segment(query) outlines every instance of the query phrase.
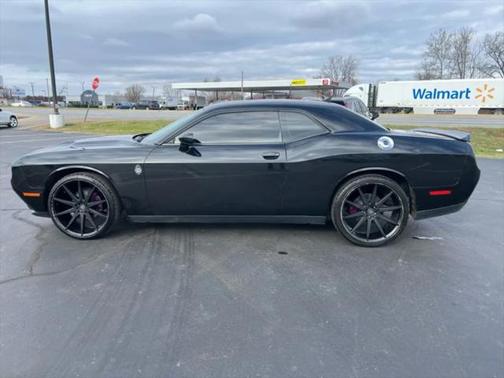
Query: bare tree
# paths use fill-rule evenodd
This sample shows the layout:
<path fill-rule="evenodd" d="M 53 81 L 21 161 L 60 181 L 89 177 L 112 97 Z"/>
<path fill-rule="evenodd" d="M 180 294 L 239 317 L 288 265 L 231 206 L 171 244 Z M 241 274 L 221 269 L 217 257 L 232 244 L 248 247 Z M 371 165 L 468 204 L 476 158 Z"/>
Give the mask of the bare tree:
<path fill-rule="evenodd" d="M 125 96 L 129 102 L 131 102 L 135 103 L 139 101 L 142 95 L 145 91 L 145 89 L 142 85 L 134 84 L 126 88 L 126 91 Z"/>
<path fill-rule="evenodd" d="M 432 33 L 426 43 L 426 49 L 424 53 L 420 71 L 417 73 L 417 77 L 428 77 L 431 79 L 442 79 L 449 78 L 450 74 L 450 70 L 449 70 L 452 51 L 452 35 L 444 29 L 440 29 L 436 32 Z"/>
<path fill-rule="evenodd" d="M 424 58 L 421 63 L 419 69 L 415 74 L 416 79 L 419 80 L 434 80 L 438 78 L 436 73 L 433 70 L 432 64 L 426 60 Z"/>
<path fill-rule="evenodd" d="M 357 77 L 358 61 L 353 55 L 343 56 L 337 55 L 329 57 L 326 63 L 322 66 L 320 74 L 323 77 L 329 78 L 334 81 L 353 85 L 357 83 Z"/>
<path fill-rule="evenodd" d="M 504 32 L 499 31 L 494 34 L 487 34 L 484 39 L 483 44 L 483 49 L 486 60 L 482 67 L 483 72 L 488 75 L 494 77 L 504 77 Z"/>
<path fill-rule="evenodd" d="M 450 68 L 453 77 L 461 79 L 476 77 L 479 71 L 480 65 L 479 61 L 481 50 L 480 44 L 475 39 L 475 33 L 473 29 L 469 28 L 462 28 L 457 32 L 453 33 L 451 39 L 452 43 L 451 48 Z"/>

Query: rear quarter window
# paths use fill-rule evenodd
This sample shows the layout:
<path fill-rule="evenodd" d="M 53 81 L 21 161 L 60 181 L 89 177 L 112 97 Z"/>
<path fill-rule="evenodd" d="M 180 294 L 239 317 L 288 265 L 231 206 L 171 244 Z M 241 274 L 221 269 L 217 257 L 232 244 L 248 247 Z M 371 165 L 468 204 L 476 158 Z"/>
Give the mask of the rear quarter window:
<path fill-rule="evenodd" d="M 370 120 L 346 108 L 337 106 L 335 104 L 334 108 L 329 107 L 325 107 L 322 109 L 317 109 L 313 111 L 316 118 L 320 120 L 323 124 L 334 132 L 361 132 L 365 131 L 376 132 L 388 132 L 387 129 L 376 122 Z"/>
<path fill-rule="evenodd" d="M 307 138 L 313 136 L 319 135 L 328 132 L 328 130 L 307 116 L 301 113 L 281 111 L 280 114 L 280 120 L 284 142 L 290 142 Z"/>

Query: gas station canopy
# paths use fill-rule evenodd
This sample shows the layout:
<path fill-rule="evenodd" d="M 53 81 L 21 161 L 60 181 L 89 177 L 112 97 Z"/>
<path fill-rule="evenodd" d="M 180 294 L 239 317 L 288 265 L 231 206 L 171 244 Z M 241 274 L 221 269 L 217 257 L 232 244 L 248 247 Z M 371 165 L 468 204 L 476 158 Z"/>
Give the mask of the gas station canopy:
<path fill-rule="evenodd" d="M 342 86 L 337 82 L 335 82 L 328 78 L 320 78 L 316 79 L 294 79 L 272 80 L 257 80 L 231 81 L 209 82 L 177 83 L 172 84 L 173 89 L 183 90 L 206 91 L 232 91 L 257 92 L 261 92 L 279 90 L 331 90 L 346 89 L 349 87 Z"/>

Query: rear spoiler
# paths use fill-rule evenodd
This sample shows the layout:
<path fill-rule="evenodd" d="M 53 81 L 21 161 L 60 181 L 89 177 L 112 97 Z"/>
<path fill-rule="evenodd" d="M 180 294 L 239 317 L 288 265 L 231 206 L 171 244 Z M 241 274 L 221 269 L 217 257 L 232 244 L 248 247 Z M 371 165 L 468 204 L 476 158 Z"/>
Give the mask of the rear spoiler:
<path fill-rule="evenodd" d="M 456 130 L 452 130 L 430 129 L 426 129 L 421 128 L 417 129 L 413 129 L 412 132 L 417 132 L 448 137 L 453 139 L 465 142 L 470 142 L 471 140 L 471 134 L 466 132 Z"/>

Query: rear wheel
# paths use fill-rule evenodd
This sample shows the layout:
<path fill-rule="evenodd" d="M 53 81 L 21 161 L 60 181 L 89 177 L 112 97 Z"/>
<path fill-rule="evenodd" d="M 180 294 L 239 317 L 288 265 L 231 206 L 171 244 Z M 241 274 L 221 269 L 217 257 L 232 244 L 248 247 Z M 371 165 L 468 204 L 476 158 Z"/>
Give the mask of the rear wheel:
<path fill-rule="evenodd" d="M 102 236 L 107 233 L 119 217 L 120 209 L 119 200 L 112 187 L 104 178 L 95 174 L 82 172 L 68 175 L 59 180 L 52 188 L 49 194 L 48 205 L 49 213 L 55 225 L 66 235 L 79 239 L 89 239 Z"/>
<path fill-rule="evenodd" d="M 11 116 L 10 118 L 9 127 L 14 128 L 18 126 L 18 121 L 16 117 L 15 116 Z"/>
<path fill-rule="evenodd" d="M 384 245 L 399 236 L 406 226 L 409 214 L 409 200 L 401 186 L 387 177 L 379 175 L 363 175 L 350 180 L 339 189 L 334 198 L 331 210 L 332 221 L 340 233 L 349 241 L 360 246 L 373 247 Z"/>

